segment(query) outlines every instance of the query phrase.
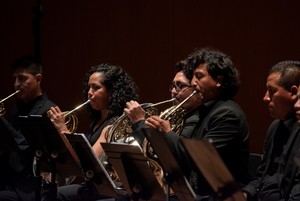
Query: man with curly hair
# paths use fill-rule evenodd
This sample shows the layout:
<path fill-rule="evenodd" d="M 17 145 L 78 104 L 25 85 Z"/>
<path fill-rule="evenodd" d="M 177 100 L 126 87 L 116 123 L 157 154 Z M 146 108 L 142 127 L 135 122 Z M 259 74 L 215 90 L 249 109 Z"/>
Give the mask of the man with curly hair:
<path fill-rule="evenodd" d="M 187 64 L 184 69 L 186 75 L 193 75 L 191 83 L 193 87 L 202 97 L 200 106 L 197 109 L 199 120 L 196 126 L 190 133 L 188 137 L 196 140 L 205 139 L 209 140 L 217 150 L 226 166 L 237 181 L 241 184 L 247 183 L 249 179 L 248 172 L 248 167 L 249 145 L 248 139 L 249 135 L 247 119 L 243 111 L 233 98 L 239 90 L 239 73 L 228 56 L 220 51 L 205 48 L 196 51 L 189 56 L 185 61 Z M 199 199 L 210 199 L 209 197 L 214 194 L 211 187 L 208 184 L 201 173 L 189 158 L 181 144 L 180 138 L 187 136 L 178 137 L 171 129 L 170 125 L 167 121 L 155 116 L 153 116 L 145 120 L 145 124 L 150 127 L 160 129 L 165 135 L 167 140 L 171 146 L 179 147 L 177 155 L 186 157 L 189 162 L 185 164 L 185 169 L 190 170 L 186 176 L 190 178 L 190 182 Z"/>

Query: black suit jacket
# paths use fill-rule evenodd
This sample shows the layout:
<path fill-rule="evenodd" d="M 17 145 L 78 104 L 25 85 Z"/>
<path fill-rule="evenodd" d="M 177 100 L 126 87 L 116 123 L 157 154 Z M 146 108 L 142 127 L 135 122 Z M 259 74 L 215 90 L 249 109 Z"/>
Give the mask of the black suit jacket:
<path fill-rule="evenodd" d="M 289 197 L 292 189 L 295 185 L 299 185 L 300 184 L 300 180 L 299 168 L 294 159 L 295 159 L 295 155 L 299 152 L 300 144 L 300 128 L 298 124 L 299 123 L 295 123 L 293 127 L 291 135 L 285 147 L 284 146 L 284 151 L 282 157 L 281 157 L 279 173 L 280 191 L 280 198 L 283 199 L 288 200 Z"/>
<path fill-rule="evenodd" d="M 18 116 L 21 115 L 44 115 L 52 106 L 56 106 L 53 102 L 49 100 L 45 94 L 43 94 L 31 102 L 26 104 L 19 102 L 16 104 L 12 111 L 12 117 L 11 124 L 6 123 L 10 129 L 11 133 L 15 140 L 18 146 L 19 150 L 16 152 L 10 152 L 5 154 L 8 154 L 7 161 L 4 162 L 7 166 L 8 171 L 4 174 L 7 179 L 6 183 L 7 188 L 14 190 L 22 200 L 26 201 L 29 200 L 34 200 L 34 195 L 37 188 L 36 179 L 30 178 L 33 174 L 32 172 L 33 158 L 33 154 L 25 138 L 21 132 L 21 124 L 19 123 Z"/>
<path fill-rule="evenodd" d="M 216 148 L 224 162 L 237 181 L 241 183 L 248 182 L 249 177 L 248 172 L 249 140 L 248 142 L 249 135 L 248 126 L 245 114 L 236 102 L 230 99 L 228 100 L 216 100 L 199 107 L 197 112 L 191 118 L 191 122 L 198 121 L 194 126 L 187 127 L 187 134 L 179 137 L 185 137 L 197 139 L 209 139 Z M 197 189 L 194 189 L 201 195 L 207 195 L 212 193 L 210 188 L 200 172 L 196 169 L 187 156 L 188 163 L 184 165 L 187 166 L 192 165 L 188 168 L 191 173 L 192 169 L 198 173 Z M 168 141 L 180 150 L 180 146 L 175 143 L 179 143 L 175 136 L 168 134 L 167 137 Z M 181 155 L 185 154 L 183 149 L 182 151 Z"/>
<path fill-rule="evenodd" d="M 271 159 L 274 155 L 274 137 L 279 126 L 280 122 L 279 120 L 274 120 L 270 125 L 268 129 L 264 145 L 263 158 L 259 166 L 255 177 L 248 185 L 243 188 L 243 191 L 247 192 L 248 196 L 249 196 L 249 200 L 253 199 L 257 199 L 258 193 L 260 192 L 263 185 L 269 185 L 265 183 L 271 181 L 266 181 L 266 177 L 270 172 L 270 170 L 274 164 Z M 285 161 L 289 160 L 290 154 L 292 150 L 294 144 L 294 140 L 297 135 L 298 131 L 298 126 L 295 118 L 290 118 L 292 119 L 287 120 L 290 133 L 282 133 L 282 135 L 290 135 L 287 142 L 284 147 L 281 156 L 280 170 L 278 169 L 274 177 L 275 181 L 273 181 L 279 185 L 274 186 L 274 188 L 278 188 L 281 182 L 281 179 L 279 173 L 286 170 L 289 172 L 290 170 L 285 169 Z"/>

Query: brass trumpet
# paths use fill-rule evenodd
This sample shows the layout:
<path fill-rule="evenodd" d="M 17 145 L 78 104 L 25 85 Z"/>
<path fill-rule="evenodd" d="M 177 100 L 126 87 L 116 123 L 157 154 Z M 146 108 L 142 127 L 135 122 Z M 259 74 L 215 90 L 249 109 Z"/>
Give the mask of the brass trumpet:
<path fill-rule="evenodd" d="M 118 142 L 132 144 L 138 144 L 131 135 L 133 131 L 132 130 L 131 126 L 133 125 L 132 124 L 129 118 L 124 114 L 122 114 L 110 128 L 107 132 L 106 135 L 106 141 L 110 143 L 111 142 Z M 155 107 L 163 104 L 172 102 L 176 99 L 174 98 L 171 99 L 152 104 L 151 103 L 147 103 L 141 104 L 141 107 L 145 110 L 146 114 L 145 117 L 147 117 L 158 114 L 158 110 Z M 119 177 L 114 169 L 109 163 L 105 162 L 105 167 L 110 176 L 114 182 L 118 183 L 120 181 Z M 155 164 L 156 164 L 155 160 L 154 163 L 151 163 L 151 168 L 153 169 L 157 169 Z M 154 170 L 152 171 L 157 175 L 161 173 L 161 169 L 156 170 L 158 171 Z M 104 155 L 104 160 L 106 160 Z"/>
<path fill-rule="evenodd" d="M 132 127 L 131 129 L 132 124 L 129 118 L 124 114 L 122 114 L 116 121 L 113 126 L 109 129 L 106 135 L 106 141 L 109 142 L 122 142 L 126 143 L 130 141 L 132 132 Z M 172 102 L 176 99 L 174 98 L 171 99 L 152 104 L 151 103 L 147 103 L 141 104 L 141 106 L 145 111 L 146 113 L 145 118 L 146 118 L 153 115 L 157 115 L 159 111 L 155 107 L 163 104 Z"/>
<path fill-rule="evenodd" d="M 195 95 L 197 91 L 193 91 L 189 96 L 176 106 L 173 106 L 167 109 L 159 116 L 160 118 L 165 120 L 169 120 L 171 125 L 171 129 L 178 135 L 180 135 L 182 131 L 185 121 L 186 109 L 181 106 L 188 101 L 191 97 Z M 154 151 L 150 143 L 147 139 L 144 139 L 142 147 L 143 148 L 143 152 L 146 157 L 154 160 L 158 162 L 158 158 L 154 152 Z"/>
<path fill-rule="evenodd" d="M 165 120 L 169 120 L 171 125 L 171 129 L 178 135 L 180 135 L 183 127 L 184 126 L 186 111 L 182 106 L 185 103 L 194 95 L 195 95 L 196 91 L 193 91 L 189 96 L 180 103 L 178 105 L 170 107 L 170 108 L 165 110 L 159 117 Z M 153 149 L 149 141 L 145 138 L 142 145 L 143 153 L 145 157 L 147 157 L 150 162 L 150 165 L 155 175 L 163 190 L 166 192 L 167 190 L 166 186 L 163 181 L 163 171 L 158 158 Z M 170 189 L 170 194 L 174 193 L 172 189 Z"/>
<path fill-rule="evenodd" d="M 172 130 L 178 134 L 178 135 L 181 133 L 184 122 L 183 119 L 186 114 L 186 109 L 182 107 L 184 103 L 185 103 L 193 96 L 194 96 L 197 91 L 194 90 L 191 94 L 180 103 L 179 104 L 168 109 L 163 112 L 159 117 L 165 120 L 169 120 L 170 121 Z"/>
<path fill-rule="evenodd" d="M 0 101 L 0 116 L 4 115 L 6 111 L 5 110 L 4 101 L 5 101 L 15 95 L 20 92 L 20 90 L 16 90 L 16 91 L 8 96 L 1 100 Z"/>
<path fill-rule="evenodd" d="M 88 100 L 83 103 L 72 110 L 71 111 L 67 111 L 63 112 L 63 114 L 65 118 L 65 123 L 67 126 L 68 130 L 72 133 L 74 133 L 76 130 L 78 126 L 78 118 L 75 114 L 71 114 L 74 112 L 84 106 L 90 102 L 89 98 Z"/>

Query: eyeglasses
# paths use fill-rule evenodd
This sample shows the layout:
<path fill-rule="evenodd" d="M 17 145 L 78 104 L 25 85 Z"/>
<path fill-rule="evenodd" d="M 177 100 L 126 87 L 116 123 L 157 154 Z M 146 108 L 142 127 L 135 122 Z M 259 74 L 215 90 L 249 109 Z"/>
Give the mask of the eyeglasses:
<path fill-rule="evenodd" d="M 193 87 L 191 85 L 180 83 L 182 82 L 174 82 L 176 83 L 172 83 L 169 87 L 169 90 L 172 91 L 173 89 L 174 87 L 177 93 L 178 92 L 179 92 L 185 88 Z"/>

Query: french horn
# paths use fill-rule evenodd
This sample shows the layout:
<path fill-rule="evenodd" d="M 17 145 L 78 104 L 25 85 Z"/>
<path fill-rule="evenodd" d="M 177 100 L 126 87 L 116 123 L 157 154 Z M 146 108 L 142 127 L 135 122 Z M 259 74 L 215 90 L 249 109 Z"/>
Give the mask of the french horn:
<path fill-rule="evenodd" d="M 132 124 L 129 118 L 124 114 L 122 114 L 116 121 L 108 130 L 106 134 L 106 142 L 110 143 L 113 142 L 125 143 L 138 145 L 134 139 L 131 135 L 133 131 L 132 130 Z M 152 104 L 151 103 L 147 103 L 141 104 L 141 106 L 145 111 L 145 116 L 146 118 L 153 115 L 157 115 L 159 110 L 155 107 L 157 106 L 168 103 L 172 102 L 176 99 L 174 98 L 171 99 Z M 106 159 L 102 159 L 102 160 L 107 171 L 109 175 L 115 183 L 119 183 L 121 182 L 117 173 L 111 165 L 106 161 L 103 161 Z M 162 170 L 159 166 L 154 160 L 153 163 L 150 163 L 152 170 L 156 176 L 161 175 L 162 171 Z"/>
<path fill-rule="evenodd" d="M 185 103 L 193 96 L 194 96 L 197 91 L 193 91 L 191 94 L 180 103 L 167 109 L 158 116 L 162 119 L 171 121 L 170 122 L 171 128 L 177 135 L 180 135 L 182 131 L 184 125 L 186 113 L 187 112 L 185 108 L 181 106 Z M 144 139 L 142 147 L 144 155 L 148 158 L 154 159 L 154 160 L 158 162 L 158 158 L 154 152 L 152 146 L 151 148 L 150 142 L 146 139 Z"/>
<path fill-rule="evenodd" d="M 72 110 L 71 111 L 67 111 L 63 112 L 63 114 L 65 118 L 65 123 L 67 126 L 68 130 L 72 133 L 73 133 L 77 130 L 78 124 L 78 117 L 74 114 L 73 113 L 82 107 L 86 105 L 91 101 L 89 99 L 83 103 Z"/>
<path fill-rule="evenodd" d="M 131 136 L 133 131 L 131 127 L 132 125 L 128 117 L 124 113 L 115 123 L 108 132 L 106 140 L 109 142 L 119 142 L 133 144 L 135 141 L 133 137 Z M 169 108 L 162 112 L 160 116 L 162 119 L 169 120 L 171 125 L 172 130 L 176 132 L 179 135 L 181 131 L 184 124 L 184 118 L 187 111 L 181 106 L 190 99 L 197 91 L 193 91 L 188 97 L 179 104 L 177 106 L 173 106 Z M 144 156 L 149 159 L 149 165 L 161 186 L 164 191 L 165 191 L 166 193 L 167 189 L 163 181 L 163 170 L 156 155 L 155 154 L 148 140 L 146 138 L 141 147 L 143 151 Z M 173 102 L 175 98 L 168 100 L 164 101 L 154 104 L 141 104 L 142 108 L 144 109 L 146 113 L 145 118 L 154 115 L 158 115 L 158 110 L 154 107 L 164 103 Z M 109 171 L 108 169 L 109 174 L 119 179 L 112 167 Z M 174 192 L 170 188 L 171 194 Z"/>
<path fill-rule="evenodd" d="M 3 116 L 4 115 L 6 111 L 5 110 L 4 101 L 5 101 L 15 95 L 19 93 L 20 91 L 21 90 L 16 90 L 16 91 L 8 96 L 1 100 L 0 101 L 0 116 Z"/>
<path fill-rule="evenodd" d="M 106 141 L 109 142 L 119 142 L 128 143 L 133 142 L 134 139 L 133 139 L 131 135 L 133 131 L 132 130 L 132 124 L 129 118 L 124 114 L 122 114 L 108 131 L 106 135 Z M 172 102 L 176 99 L 174 98 L 171 99 L 152 104 L 151 103 L 147 103 L 141 104 L 141 106 L 145 111 L 145 118 L 146 118 L 153 115 L 158 115 L 158 109 L 155 107 L 166 103 L 168 103 Z"/>

